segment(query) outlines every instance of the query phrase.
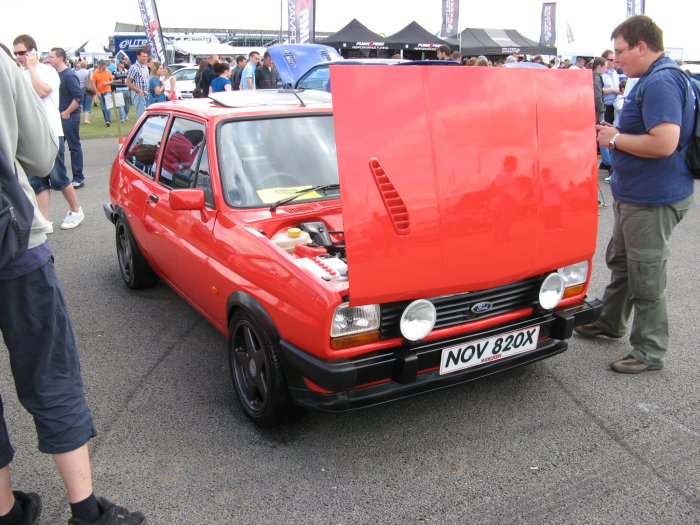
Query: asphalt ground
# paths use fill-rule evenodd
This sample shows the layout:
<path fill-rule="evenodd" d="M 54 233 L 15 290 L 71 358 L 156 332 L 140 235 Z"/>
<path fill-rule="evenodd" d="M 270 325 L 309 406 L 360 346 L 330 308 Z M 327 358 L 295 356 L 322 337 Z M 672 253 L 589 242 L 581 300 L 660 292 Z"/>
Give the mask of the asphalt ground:
<path fill-rule="evenodd" d="M 147 291 L 132 292 L 121 283 L 115 251 L 114 228 L 103 215 L 109 168 L 118 146 L 115 138 L 84 141 L 87 185 L 78 192 L 87 219 L 74 231 L 57 230 L 50 238 L 78 341 L 86 390 L 99 433 L 91 443 L 96 493 L 146 513 L 151 524 L 306 524 L 625 523 L 700 524 L 700 345 L 698 341 L 698 276 L 700 213 L 694 208 L 674 233 L 668 283 L 671 327 L 670 353 L 666 369 L 630 377 L 610 372 L 608 363 L 627 354 L 628 341 L 573 338 L 565 354 L 493 378 L 398 403 L 340 415 L 309 413 L 295 424 L 272 431 L 258 431 L 247 419 L 235 399 L 226 363 L 226 339 L 164 284 Z M 8 423 L 17 453 L 12 466 L 16 489 L 39 492 L 45 501 L 41 524 L 67 523 L 69 513 L 63 489 L 50 458 L 37 451 L 33 421 L 16 400 L 5 351 L 0 352 L 0 384 Z M 612 226 L 612 209 L 600 208 L 599 236 L 591 293 L 600 297 L 609 276 L 602 257 Z M 53 194 L 51 215 L 57 227 L 67 210 L 61 195 Z M 612 199 L 600 172 L 601 187 L 608 204 Z"/>

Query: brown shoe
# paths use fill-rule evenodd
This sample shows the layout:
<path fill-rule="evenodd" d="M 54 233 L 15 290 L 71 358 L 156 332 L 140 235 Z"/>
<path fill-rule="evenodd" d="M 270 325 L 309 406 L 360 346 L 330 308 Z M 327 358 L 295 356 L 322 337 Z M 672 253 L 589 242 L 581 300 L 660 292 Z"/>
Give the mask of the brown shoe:
<path fill-rule="evenodd" d="M 591 338 L 599 336 L 602 336 L 610 338 L 621 338 L 623 335 L 615 335 L 603 330 L 594 324 L 594 323 L 580 326 L 574 328 L 574 331 L 580 335 L 586 337 Z"/>
<path fill-rule="evenodd" d="M 639 361 L 630 354 L 624 358 L 611 363 L 610 366 L 613 371 L 626 374 L 637 374 L 642 372 L 659 370 L 663 368 L 663 364 L 646 364 Z"/>

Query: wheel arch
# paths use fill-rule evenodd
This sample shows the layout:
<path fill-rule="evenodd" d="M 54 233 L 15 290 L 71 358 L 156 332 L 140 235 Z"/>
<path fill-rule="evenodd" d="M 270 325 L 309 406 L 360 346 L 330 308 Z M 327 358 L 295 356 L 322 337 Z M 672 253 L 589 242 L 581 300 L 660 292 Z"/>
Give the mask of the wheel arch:
<path fill-rule="evenodd" d="M 253 296 L 243 291 L 236 291 L 231 294 L 227 301 L 227 326 L 230 326 L 231 319 L 236 311 L 240 309 L 245 309 L 255 316 L 275 344 L 279 343 L 281 337 L 273 320 L 263 305 Z"/>

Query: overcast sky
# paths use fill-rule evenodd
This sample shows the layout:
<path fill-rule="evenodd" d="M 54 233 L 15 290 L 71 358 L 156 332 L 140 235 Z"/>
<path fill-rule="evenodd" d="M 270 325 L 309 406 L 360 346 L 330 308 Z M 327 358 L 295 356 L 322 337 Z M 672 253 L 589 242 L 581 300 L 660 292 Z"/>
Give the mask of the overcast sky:
<path fill-rule="evenodd" d="M 0 21 L 0 40 L 9 46 L 15 36 L 25 32 L 35 37 L 41 50 L 46 51 L 54 46 L 74 47 L 89 39 L 96 39 L 105 44 L 117 21 L 136 24 L 141 22 L 137 0 L 115 0 L 104 2 L 89 0 L 35 0 L 28 2 L 5 0 Z M 441 23 L 441 0 L 316 0 L 316 31 L 338 31 L 354 17 L 376 33 L 393 34 L 414 20 L 433 33 L 439 32 Z M 162 27 L 217 27 L 279 30 L 282 0 L 258 0 L 242 1 L 198 0 L 193 3 L 180 0 L 156 0 Z M 626 15 L 626 0 L 562 0 L 557 3 L 557 46 L 562 54 L 598 54 L 610 46 L 609 37 L 612 30 Z M 469 27 L 516 29 L 532 40 L 539 40 L 542 0 L 461 0 L 460 29 Z M 666 48 L 685 48 L 684 59 L 700 60 L 700 0 L 646 0 L 646 11 L 664 31 Z M 566 23 L 571 26 L 575 42 L 566 43 Z M 282 26 L 286 32 L 286 18 Z"/>

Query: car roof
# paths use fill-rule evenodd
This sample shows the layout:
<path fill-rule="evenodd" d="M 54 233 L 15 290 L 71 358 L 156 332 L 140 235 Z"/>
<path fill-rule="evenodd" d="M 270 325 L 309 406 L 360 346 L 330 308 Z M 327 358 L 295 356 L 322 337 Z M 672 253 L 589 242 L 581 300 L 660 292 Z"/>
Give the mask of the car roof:
<path fill-rule="evenodd" d="M 209 119 L 225 116 L 237 115 L 246 116 L 258 114 L 263 115 L 320 111 L 328 112 L 332 111 L 331 96 L 327 93 L 313 90 L 292 92 L 291 90 L 245 90 L 214 93 L 207 98 L 170 101 L 153 104 L 146 109 L 150 113 L 158 113 L 164 110 L 182 112 Z"/>

